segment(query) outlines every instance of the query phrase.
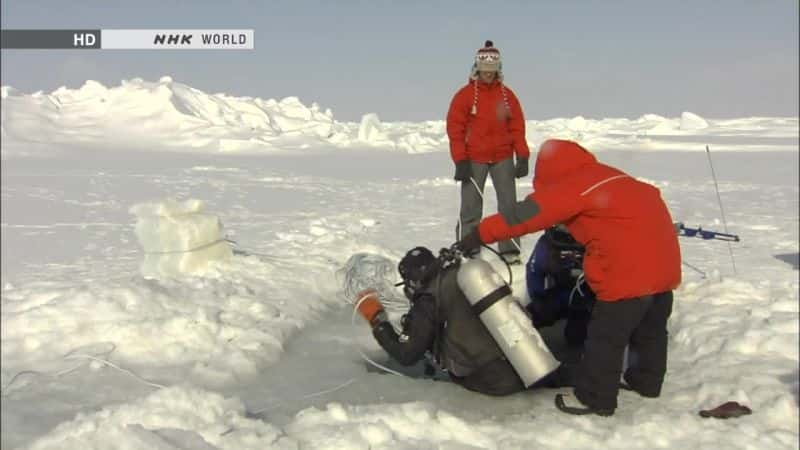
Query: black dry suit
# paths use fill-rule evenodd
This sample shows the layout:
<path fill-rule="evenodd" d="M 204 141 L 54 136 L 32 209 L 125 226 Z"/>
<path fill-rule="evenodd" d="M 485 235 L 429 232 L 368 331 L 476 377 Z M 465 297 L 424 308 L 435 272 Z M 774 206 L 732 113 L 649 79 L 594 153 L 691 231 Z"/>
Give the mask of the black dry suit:
<path fill-rule="evenodd" d="M 447 370 L 452 380 L 470 390 L 494 396 L 508 395 L 525 389 L 523 383 L 477 315 L 473 311 L 470 304 L 457 284 L 458 265 L 444 269 L 413 296 L 410 310 L 402 319 L 403 332 L 398 336 L 389 322 L 382 322 L 373 328 L 373 335 L 388 354 L 403 365 L 412 365 L 421 360 L 427 351 L 431 351 L 439 365 Z"/>

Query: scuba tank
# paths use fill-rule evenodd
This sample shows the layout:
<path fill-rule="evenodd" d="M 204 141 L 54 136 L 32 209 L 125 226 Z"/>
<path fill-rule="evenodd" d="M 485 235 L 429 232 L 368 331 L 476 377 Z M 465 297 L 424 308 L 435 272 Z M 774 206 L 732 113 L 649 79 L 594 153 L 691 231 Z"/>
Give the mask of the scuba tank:
<path fill-rule="evenodd" d="M 517 373 L 527 388 L 558 368 L 560 364 L 552 354 L 520 304 L 513 298 L 511 289 L 487 261 L 476 259 L 470 259 L 461 263 L 457 276 L 457 283 L 472 306 L 473 311 L 477 314 Z"/>

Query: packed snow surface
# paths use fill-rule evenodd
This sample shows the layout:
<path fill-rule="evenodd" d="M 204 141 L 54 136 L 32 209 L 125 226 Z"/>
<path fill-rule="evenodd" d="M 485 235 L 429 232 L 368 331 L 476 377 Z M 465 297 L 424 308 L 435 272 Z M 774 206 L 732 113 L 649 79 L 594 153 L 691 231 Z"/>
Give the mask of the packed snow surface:
<path fill-rule="evenodd" d="M 395 264 L 408 248 L 423 244 L 435 250 L 453 243 L 459 196 L 442 121 L 382 123 L 375 113 L 356 123 L 337 122 L 331 111 L 290 98 L 278 101 L 211 95 L 165 78 L 157 82 L 131 80 L 111 88 L 89 81 L 81 89 L 28 94 L 2 87 L 2 276 L 0 320 L 0 385 L 2 389 L 2 448 L 61 449 L 385 449 L 677 448 L 798 449 L 798 324 L 798 118 L 749 118 L 717 120 L 688 113 L 672 119 L 650 114 L 637 119 L 563 118 L 528 122 L 528 140 L 533 150 L 547 137 L 569 137 L 598 152 L 599 158 L 659 187 L 677 222 L 740 235 L 738 244 L 681 237 L 685 273 L 669 324 L 669 367 L 662 397 L 652 400 L 621 391 L 617 413 L 610 418 L 568 416 L 553 407 L 554 390 L 533 390 L 501 399 L 476 395 L 446 381 L 389 375 L 367 365 L 360 354 L 395 368 L 375 343 L 362 319 L 352 314 L 353 295 L 344 295 L 343 270 L 352 255 L 368 254 Z M 205 258 L 202 270 L 158 271 L 146 278 L 141 271 L 146 252 L 185 251 L 222 236 L 236 243 L 225 257 Z M 699 418 L 697 412 L 731 400 L 749 405 L 754 414 L 725 421 Z M 704 145 L 709 144 L 726 218 L 723 222 Z M 513 292 L 525 302 L 524 269 L 514 267 Z M 149 238 L 137 237 L 137 222 L 149 217 Z M 528 256 L 538 233 L 522 239 L 523 255 Z M 517 182 L 520 197 L 531 191 L 530 176 Z M 485 211 L 495 211 L 494 190 L 489 184 Z M 505 268 L 486 255 L 505 277 Z M 153 224 L 168 227 L 153 235 Z"/>

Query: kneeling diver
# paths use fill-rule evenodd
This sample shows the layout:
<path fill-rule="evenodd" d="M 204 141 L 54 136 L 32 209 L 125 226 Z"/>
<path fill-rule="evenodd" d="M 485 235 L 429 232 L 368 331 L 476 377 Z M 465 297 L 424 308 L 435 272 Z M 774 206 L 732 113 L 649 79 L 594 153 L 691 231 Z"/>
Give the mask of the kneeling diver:
<path fill-rule="evenodd" d="M 410 310 L 401 318 L 402 332 L 398 335 L 386 315 L 375 291 L 365 291 L 359 294 L 358 310 L 372 327 L 374 336 L 383 349 L 394 359 L 404 365 L 413 365 L 425 357 L 426 352 L 430 352 L 438 366 L 445 370 L 453 381 L 469 390 L 493 396 L 503 396 L 524 390 L 527 386 L 552 385 L 554 376 L 544 376 L 555 372 L 558 364 L 546 348 L 524 314 L 529 327 L 539 340 L 534 345 L 520 339 L 527 339 L 528 328 L 518 326 L 515 318 L 508 320 L 498 310 L 510 310 L 510 291 L 505 283 L 476 303 L 476 299 L 468 299 L 459 282 L 459 263 L 442 266 L 441 262 L 425 247 L 412 248 L 398 264 L 405 296 L 410 300 Z M 487 316 L 494 319 L 501 318 L 499 327 L 505 330 L 491 332 L 485 323 Z M 496 339 L 502 332 L 508 335 L 503 343 L 507 356 Z M 531 345 L 538 346 L 533 352 L 540 352 L 530 359 Z M 522 354 L 523 363 L 517 352 L 527 347 L 530 351 Z M 539 367 L 531 367 L 530 360 L 535 360 Z M 514 368 L 520 364 L 521 372 Z"/>

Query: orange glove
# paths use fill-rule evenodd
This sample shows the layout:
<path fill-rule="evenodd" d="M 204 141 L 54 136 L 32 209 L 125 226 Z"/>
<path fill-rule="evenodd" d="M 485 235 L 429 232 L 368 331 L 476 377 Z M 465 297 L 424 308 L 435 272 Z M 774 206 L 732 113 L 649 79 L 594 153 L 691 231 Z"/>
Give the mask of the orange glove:
<path fill-rule="evenodd" d="M 359 313 L 371 324 L 372 328 L 382 321 L 385 317 L 384 309 L 378 297 L 378 293 L 372 289 L 368 289 L 359 293 L 356 301 L 360 301 L 358 308 Z"/>

